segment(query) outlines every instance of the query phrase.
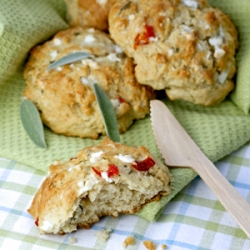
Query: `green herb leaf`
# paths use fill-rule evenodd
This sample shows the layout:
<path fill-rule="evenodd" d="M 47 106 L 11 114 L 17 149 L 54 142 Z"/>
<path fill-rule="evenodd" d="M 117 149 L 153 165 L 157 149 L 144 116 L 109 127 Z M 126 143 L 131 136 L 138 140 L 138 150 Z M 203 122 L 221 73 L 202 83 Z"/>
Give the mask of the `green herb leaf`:
<path fill-rule="evenodd" d="M 24 98 L 20 106 L 20 116 L 22 124 L 26 132 L 31 140 L 38 146 L 42 148 L 46 148 L 46 144 L 44 136 L 44 130 L 38 110 L 32 102 Z"/>
<path fill-rule="evenodd" d="M 65 56 L 61 58 L 56 61 L 55 61 L 48 66 L 47 69 L 48 70 L 61 66 L 75 62 L 80 60 L 83 59 L 90 57 L 90 54 L 86 52 L 77 51 L 79 52 L 74 52 Z"/>
<path fill-rule="evenodd" d="M 109 138 L 115 142 L 120 142 L 120 138 L 119 129 L 115 112 L 113 107 L 108 96 L 107 95 L 104 91 L 98 84 L 94 83 L 93 85 L 94 91 L 102 116 L 102 117 L 106 131 L 107 134 Z"/>
<path fill-rule="evenodd" d="M 120 10 L 119 15 L 120 15 L 122 11 L 127 10 L 125 9 L 129 8 L 129 7 L 131 3 L 130 1 L 126 3 Z"/>

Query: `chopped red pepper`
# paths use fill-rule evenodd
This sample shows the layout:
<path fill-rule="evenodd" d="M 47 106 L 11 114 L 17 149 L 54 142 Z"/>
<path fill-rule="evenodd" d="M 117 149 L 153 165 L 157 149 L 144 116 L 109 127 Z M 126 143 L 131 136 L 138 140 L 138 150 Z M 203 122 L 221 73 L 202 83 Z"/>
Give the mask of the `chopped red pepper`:
<path fill-rule="evenodd" d="M 39 220 L 38 216 L 35 221 L 35 225 L 38 226 Z"/>
<path fill-rule="evenodd" d="M 134 45 L 134 49 L 138 49 L 136 48 L 140 45 L 144 45 L 149 44 L 149 38 L 151 37 L 155 37 L 155 35 L 153 27 L 149 25 L 145 25 L 145 28 L 143 33 L 141 33 L 137 34 L 136 38 L 135 39 Z"/>
<path fill-rule="evenodd" d="M 155 35 L 153 27 L 154 26 L 146 25 L 146 28 L 148 37 L 155 37 Z"/>
<path fill-rule="evenodd" d="M 136 163 L 133 163 L 132 166 L 133 167 L 137 170 L 140 171 L 147 171 L 152 167 L 155 165 L 155 161 L 151 158 L 149 157 L 147 158 L 142 161 L 138 162 L 136 160 Z"/>
<path fill-rule="evenodd" d="M 108 173 L 108 177 L 111 177 L 119 174 L 119 170 L 117 166 L 113 164 L 110 164 L 108 168 L 107 175 Z M 92 167 L 93 171 L 99 176 L 102 177 L 101 172 L 100 170 L 94 167 Z"/>
<path fill-rule="evenodd" d="M 113 164 L 110 164 L 108 170 L 108 177 L 111 177 L 119 174 L 119 170 L 117 166 Z"/>
<path fill-rule="evenodd" d="M 92 166 L 93 171 L 98 175 L 101 177 L 101 171 L 100 170 L 93 167 Z"/>
<path fill-rule="evenodd" d="M 126 103 L 126 100 L 124 99 L 120 96 L 119 95 L 118 99 L 120 103 Z"/>

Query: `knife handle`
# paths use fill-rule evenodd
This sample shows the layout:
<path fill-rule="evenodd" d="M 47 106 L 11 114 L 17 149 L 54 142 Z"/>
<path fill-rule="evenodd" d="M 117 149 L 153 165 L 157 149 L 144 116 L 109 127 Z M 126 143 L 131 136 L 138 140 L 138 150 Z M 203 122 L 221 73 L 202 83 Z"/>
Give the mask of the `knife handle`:
<path fill-rule="evenodd" d="M 232 216 L 250 239 L 250 205 L 236 190 L 228 181 L 219 171 L 215 166 L 208 158 L 200 156 L 201 162 L 197 162 L 196 170 L 200 176 L 207 185 L 225 208 Z"/>

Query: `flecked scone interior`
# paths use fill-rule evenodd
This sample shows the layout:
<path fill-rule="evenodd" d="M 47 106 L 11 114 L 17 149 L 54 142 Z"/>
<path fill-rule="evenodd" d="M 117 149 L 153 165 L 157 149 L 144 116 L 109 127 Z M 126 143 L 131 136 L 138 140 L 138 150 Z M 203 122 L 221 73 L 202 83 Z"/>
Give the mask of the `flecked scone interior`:
<path fill-rule="evenodd" d="M 78 228 L 88 228 L 94 223 L 98 221 L 100 217 L 107 215 L 116 216 L 121 213 L 126 214 L 132 214 L 136 212 L 146 203 L 157 199 L 162 195 L 166 195 L 170 193 L 170 187 L 171 175 L 165 165 L 160 161 L 151 155 L 145 147 L 130 147 L 119 143 L 115 143 L 107 137 L 97 146 L 92 146 L 79 151 L 76 157 L 67 162 L 61 164 L 58 160 L 49 168 L 49 174 L 42 184 L 34 198 L 31 206 L 28 211 L 33 217 L 36 220 L 40 233 L 66 233 L 74 231 Z"/>
<path fill-rule="evenodd" d="M 234 87 L 232 79 L 236 71 L 235 60 L 235 53 L 238 45 L 237 38 L 237 32 L 229 17 L 220 10 L 210 7 L 205 0 L 154 0 L 150 1 L 144 0 L 133 0 L 128 3 L 125 1 L 114 4 L 110 11 L 109 18 L 110 32 L 111 36 L 124 50 L 127 55 L 134 58 L 137 65 L 135 69 L 137 80 L 141 83 L 150 85 L 155 89 L 165 89 L 169 98 L 173 100 L 178 99 L 182 99 L 203 105 L 212 105 L 220 103 Z"/>
<path fill-rule="evenodd" d="M 121 133 L 125 131 L 132 123 L 134 119 L 140 119 L 149 113 L 149 100 L 155 97 L 154 91 L 151 88 L 140 85 L 136 80 L 134 74 L 134 65 L 132 59 L 126 57 L 121 48 L 113 43 L 107 34 L 98 30 L 75 27 L 58 33 L 49 41 L 32 49 L 30 57 L 24 71 L 24 77 L 27 84 L 24 95 L 35 104 L 40 112 L 43 122 L 56 133 L 73 136 L 97 138 L 101 134 L 106 134 L 102 119 L 91 84 L 91 82 L 95 82 L 99 84 L 108 95 L 115 109 L 118 121 L 118 125 Z M 50 63 L 66 55 L 78 51 L 83 51 L 91 53 L 91 57 L 87 59 L 53 69 L 47 70 Z"/>
<path fill-rule="evenodd" d="M 67 10 L 67 17 L 68 21 L 71 26 L 79 26 L 91 28 L 94 28 L 105 31 L 108 30 L 108 16 L 111 6 L 116 2 L 120 0 L 63 0 L 66 4 Z"/>

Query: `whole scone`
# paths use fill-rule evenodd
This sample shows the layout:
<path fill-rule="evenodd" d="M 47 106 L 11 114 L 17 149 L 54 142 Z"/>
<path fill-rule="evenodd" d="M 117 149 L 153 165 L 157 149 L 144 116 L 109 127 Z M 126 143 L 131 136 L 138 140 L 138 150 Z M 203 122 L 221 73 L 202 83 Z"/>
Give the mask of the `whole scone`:
<path fill-rule="evenodd" d="M 88 228 L 102 217 L 108 215 L 116 217 L 119 214 L 132 214 L 141 209 L 143 205 L 149 202 L 158 200 L 163 195 L 168 195 L 170 192 L 170 187 L 171 175 L 167 167 L 159 160 L 150 154 L 150 153 L 144 146 L 130 147 L 119 143 L 115 143 L 107 137 L 97 146 L 90 146 L 78 152 L 77 156 L 62 164 L 57 160 L 49 169 L 49 174 L 42 184 L 35 196 L 31 206 L 28 211 L 35 220 L 41 234 L 48 233 L 60 234 L 67 233 L 77 230 L 77 228 Z"/>
<path fill-rule="evenodd" d="M 67 19 L 70 25 L 73 26 L 79 26 L 91 28 L 95 28 L 100 30 L 107 31 L 108 29 L 108 16 L 111 6 L 116 2 L 120 0 L 63 0 L 66 4 L 67 10 Z"/>
<path fill-rule="evenodd" d="M 203 105 L 212 105 L 220 103 L 234 87 L 232 79 L 236 71 L 235 60 L 235 53 L 238 45 L 237 36 L 237 32 L 229 17 L 223 13 L 219 9 L 210 7 L 206 0 L 132 0 L 130 1 L 117 2 L 111 9 L 109 16 L 110 33 L 112 38 L 122 47 L 128 56 L 134 58 L 136 65 L 135 71 L 137 80 L 141 83 L 149 85 L 158 90 L 165 89 L 168 96 L 171 100 L 180 99 Z"/>
<path fill-rule="evenodd" d="M 115 45 L 106 33 L 92 29 L 86 29 L 79 27 L 75 27 L 58 33 L 49 41 L 32 49 L 30 57 L 24 71 L 24 75 L 27 85 L 23 95 L 33 102 L 39 110 L 43 123 L 56 133 L 70 136 L 89 137 L 95 139 L 101 134 L 106 134 L 101 115 L 92 86 L 93 82 L 98 83 L 109 97 L 115 109 L 119 128 L 121 133 L 127 130 L 134 120 L 143 118 L 149 111 L 149 102 L 155 95 L 152 89 L 138 84 L 134 75 L 134 67 L 132 59 L 126 57 L 119 46 Z M 90 57 L 76 62 L 48 70 L 50 63 L 64 56 L 78 51 L 82 51 L 90 53 Z"/>

